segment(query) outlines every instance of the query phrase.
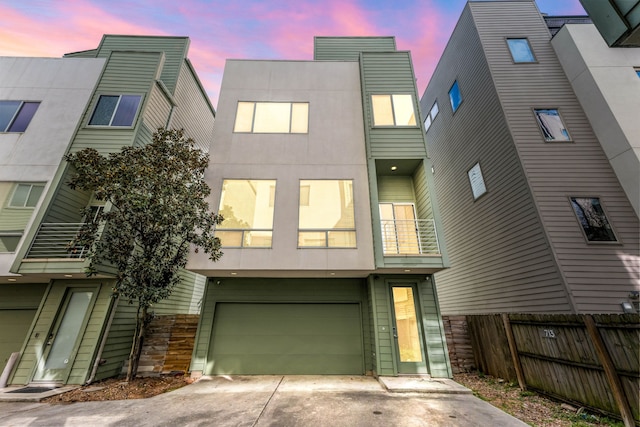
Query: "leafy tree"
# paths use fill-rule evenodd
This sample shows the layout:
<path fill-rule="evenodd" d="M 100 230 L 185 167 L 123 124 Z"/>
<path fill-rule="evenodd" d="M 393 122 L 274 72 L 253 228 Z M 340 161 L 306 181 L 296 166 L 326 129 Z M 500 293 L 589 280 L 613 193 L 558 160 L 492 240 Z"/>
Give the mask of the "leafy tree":
<path fill-rule="evenodd" d="M 89 246 L 87 275 L 91 276 L 104 271 L 115 271 L 114 292 L 118 297 L 128 299 L 130 304 L 137 303 L 137 322 L 129 359 L 127 382 L 136 376 L 144 333 L 151 316 L 149 309 L 153 304 L 170 296 L 174 288 L 180 281 L 177 271 L 185 266 L 191 245 L 202 248 L 214 262 L 222 255 L 219 238 L 214 237 L 214 227 L 222 221 L 221 215 L 211 213 L 205 198 L 211 191 L 203 179 L 209 156 L 195 148 L 193 140 L 185 137 L 182 130 L 166 130 L 161 128 L 153 135 L 153 142 L 143 147 L 125 147 L 119 152 L 104 156 L 94 149 L 88 148 L 65 157 L 76 168 L 69 184 L 72 189 L 93 191 L 96 199 L 108 202 L 104 211 L 86 210 L 87 221 L 73 244 Z"/>

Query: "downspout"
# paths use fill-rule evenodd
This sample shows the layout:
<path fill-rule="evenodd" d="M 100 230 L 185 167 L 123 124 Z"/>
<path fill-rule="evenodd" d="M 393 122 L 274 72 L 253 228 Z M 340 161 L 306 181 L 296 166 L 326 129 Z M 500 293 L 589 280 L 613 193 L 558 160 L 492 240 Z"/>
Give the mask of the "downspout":
<path fill-rule="evenodd" d="M 115 316 L 117 305 L 118 305 L 119 297 L 117 297 L 114 302 L 102 337 L 99 349 L 94 362 L 91 374 L 85 385 L 91 384 L 94 380 L 97 373 L 97 370 L 100 365 L 101 357 L 105 347 L 108 336 L 113 320 Z"/>

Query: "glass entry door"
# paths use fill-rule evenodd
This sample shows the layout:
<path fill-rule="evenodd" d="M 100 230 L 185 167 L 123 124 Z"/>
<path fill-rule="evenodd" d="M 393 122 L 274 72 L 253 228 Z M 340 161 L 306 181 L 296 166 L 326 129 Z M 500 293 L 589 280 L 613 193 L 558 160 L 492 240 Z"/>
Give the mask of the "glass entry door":
<path fill-rule="evenodd" d="M 424 354 L 421 323 L 415 301 L 415 288 L 412 286 L 392 286 L 393 322 L 393 331 L 396 353 L 398 364 L 398 373 L 403 374 L 428 374 L 426 360 Z"/>
<path fill-rule="evenodd" d="M 385 255 L 416 255 L 420 253 L 415 208 L 412 203 L 380 203 L 379 206 L 381 221 L 383 245 Z"/>
<path fill-rule="evenodd" d="M 86 319 L 93 296 L 94 291 L 82 288 L 69 288 L 56 323 L 47 340 L 44 352 L 33 379 L 35 381 L 63 382 L 68 378 L 79 343 L 79 338 L 86 325 Z"/>

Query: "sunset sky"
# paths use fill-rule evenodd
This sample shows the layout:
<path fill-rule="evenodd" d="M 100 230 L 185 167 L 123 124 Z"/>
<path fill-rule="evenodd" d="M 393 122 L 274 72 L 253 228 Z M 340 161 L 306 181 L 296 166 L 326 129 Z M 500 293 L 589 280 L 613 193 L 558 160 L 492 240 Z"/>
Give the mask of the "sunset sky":
<path fill-rule="evenodd" d="M 103 34 L 170 35 L 191 37 L 189 56 L 215 107 L 226 58 L 311 60 L 313 56 L 313 36 L 395 36 L 398 49 L 411 51 L 420 95 L 425 88 L 466 1 L 458 0 L 226 0 L 1 0 L 0 5 L 0 56 L 28 56 L 59 57 L 63 54 L 97 47 Z M 585 15 L 578 0 L 536 0 L 539 10 L 550 15 Z"/>

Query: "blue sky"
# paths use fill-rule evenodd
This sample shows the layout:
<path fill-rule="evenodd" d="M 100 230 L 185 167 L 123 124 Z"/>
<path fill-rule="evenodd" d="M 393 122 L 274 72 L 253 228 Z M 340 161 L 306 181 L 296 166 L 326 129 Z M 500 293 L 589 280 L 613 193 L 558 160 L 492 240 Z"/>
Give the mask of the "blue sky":
<path fill-rule="evenodd" d="M 0 56 L 36 56 L 59 57 L 65 53 L 96 48 L 103 34 L 138 34 L 188 36 L 191 40 L 189 57 L 214 104 L 216 103 L 225 60 L 229 58 L 264 59 L 313 59 L 313 36 L 365 36 L 372 35 L 395 36 L 399 50 L 411 50 L 420 94 L 424 90 L 466 1 L 458 0 L 226 0 L 3 0 L 0 6 Z M 585 15 L 578 0 L 536 0 L 539 10 L 550 15 Z"/>

